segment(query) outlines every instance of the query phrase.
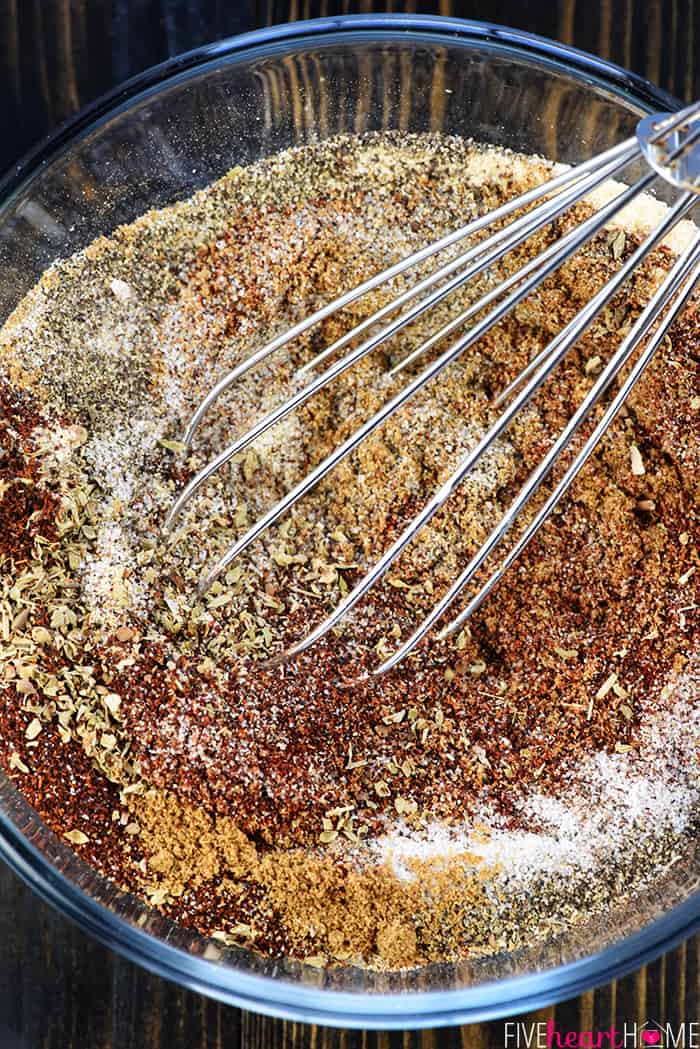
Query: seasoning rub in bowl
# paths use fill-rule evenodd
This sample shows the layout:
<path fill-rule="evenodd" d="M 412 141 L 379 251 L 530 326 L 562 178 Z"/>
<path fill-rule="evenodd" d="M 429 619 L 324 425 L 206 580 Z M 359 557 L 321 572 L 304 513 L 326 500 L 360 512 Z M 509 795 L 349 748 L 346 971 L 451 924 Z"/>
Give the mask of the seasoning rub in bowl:
<path fill-rule="evenodd" d="M 167 542 L 160 529 L 175 492 L 225 441 L 296 388 L 298 366 L 385 299 L 381 289 L 271 357 L 222 398 L 187 453 L 178 438 L 203 393 L 256 346 L 346 288 L 545 177 L 548 163 L 448 135 L 387 133 L 336 137 L 236 169 L 183 203 L 148 214 L 49 269 L 2 329 L 0 761 L 42 818 L 94 867 L 174 920 L 221 941 L 321 965 L 396 970 L 517 950 L 591 918 L 663 875 L 693 833 L 697 808 L 698 652 L 692 614 L 697 602 L 698 355 L 700 328 L 694 299 L 565 503 L 457 640 L 430 641 L 386 679 L 357 680 L 415 624 L 487 534 L 672 263 L 688 228 L 652 254 L 633 281 L 583 337 L 550 383 L 343 627 L 289 666 L 263 670 L 263 661 L 318 622 L 392 540 L 493 418 L 493 396 L 567 322 L 633 248 L 664 204 L 645 197 L 369 439 L 198 600 L 195 589 L 204 569 L 245 527 L 384 402 L 405 379 L 388 371 L 426 335 L 591 209 L 590 201 L 526 244 L 501 269 L 467 286 L 284 420 L 205 486 Z"/>

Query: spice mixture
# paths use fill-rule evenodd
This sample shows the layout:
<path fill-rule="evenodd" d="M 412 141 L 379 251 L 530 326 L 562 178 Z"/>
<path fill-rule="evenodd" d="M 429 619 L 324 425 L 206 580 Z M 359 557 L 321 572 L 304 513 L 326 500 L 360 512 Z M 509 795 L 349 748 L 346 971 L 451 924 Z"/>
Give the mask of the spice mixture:
<path fill-rule="evenodd" d="M 169 537 L 161 531 L 166 513 L 187 479 L 264 413 L 301 388 L 300 365 L 415 279 L 415 271 L 357 301 L 248 372 L 208 413 L 189 452 L 179 441 L 188 419 L 208 389 L 255 348 L 338 293 L 546 176 L 547 163 L 447 137 L 374 135 L 303 147 L 233 172 L 184 203 L 148 215 L 51 267 L 6 323 L 0 339 L 0 763 L 45 821 L 89 863 L 178 922 L 266 954 L 392 969 L 513 950 L 587 918 L 660 877 L 694 834 L 698 808 L 698 532 L 700 319 L 694 298 L 563 505 L 457 638 L 428 641 L 384 679 L 362 677 L 408 635 L 467 562 L 591 385 L 689 236 L 687 223 L 653 254 L 577 344 L 550 381 L 374 590 L 334 632 L 292 663 L 270 670 L 264 663 L 326 615 L 420 508 L 497 415 L 493 398 L 627 258 L 665 206 L 643 197 L 361 445 L 198 597 L 196 584 L 231 542 L 422 368 L 426 357 L 393 377 L 391 367 L 491 285 L 592 211 L 588 200 L 371 354 L 257 440 L 205 484 Z"/>

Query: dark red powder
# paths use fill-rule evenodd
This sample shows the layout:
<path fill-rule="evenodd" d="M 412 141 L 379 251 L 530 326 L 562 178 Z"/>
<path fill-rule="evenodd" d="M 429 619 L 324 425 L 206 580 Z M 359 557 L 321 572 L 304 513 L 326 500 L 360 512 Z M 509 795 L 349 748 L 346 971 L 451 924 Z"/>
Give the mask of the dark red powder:
<path fill-rule="evenodd" d="M 39 461 L 32 453 L 28 436 L 34 428 L 43 422 L 37 403 L 27 392 L 11 389 L 6 381 L 0 379 L 0 494 L 0 556 L 9 556 L 17 567 L 30 556 L 36 536 L 51 541 L 56 539 L 55 520 L 59 501 L 48 487 L 39 480 Z"/>

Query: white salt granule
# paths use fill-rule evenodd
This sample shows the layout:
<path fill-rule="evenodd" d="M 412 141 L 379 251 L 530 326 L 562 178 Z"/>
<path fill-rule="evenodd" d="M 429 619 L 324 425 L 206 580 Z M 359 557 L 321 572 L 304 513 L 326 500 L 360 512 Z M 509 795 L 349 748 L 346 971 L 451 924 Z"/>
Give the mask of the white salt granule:
<path fill-rule="evenodd" d="M 134 553 L 121 527 L 116 523 L 108 523 L 100 528 L 97 535 L 94 555 L 87 556 L 82 566 L 82 583 L 85 599 L 95 615 L 102 622 L 113 623 L 126 608 L 135 609 L 142 606 L 144 598 L 142 590 L 128 574 L 134 563 Z"/>
<path fill-rule="evenodd" d="M 145 454 L 154 447 L 161 430 L 156 420 L 135 417 L 127 427 L 116 429 L 105 435 L 94 435 L 84 449 L 84 456 L 91 468 L 92 475 L 105 494 L 119 500 L 125 506 L 131 504 L 136 492 L 144 484 L 142 460 Z"/>
<path fill-rule="evenodd" d="M 570 788 L 559 798 L 538 794 L 527 797 L 520 810 L 524 823 L 541 828 L 539 832 L 502 829 L 499 817 L 487 804 L 461 826 L 434 822 L 417 831 L 398 820 L 387 833 L 367 844 L 375 861 L 389 864 L 397 876 L 408 881 L 416 877 L 410 861 L 447 863 L 466 853 L 480 858 L 487 867 L 498 867 L 498 877 L 514 887 L 525 887 L 543 874 L 567 876 L 574 872 L 595 871 L 650 835 L 669 833 L 680 837 L 689 827 L 700 806 L 700 789 L 695 771 L 700 743 L 700 711 L 697 704 L 699 669 L 692 663 L 690 670 L 669 685 L 674 702 L 672 707 L 655 710 L 656 697 L 649 697 L 642 713 L 639 750 L 610 754 L 601 751 L 584 759 L 572 775 Z"/>

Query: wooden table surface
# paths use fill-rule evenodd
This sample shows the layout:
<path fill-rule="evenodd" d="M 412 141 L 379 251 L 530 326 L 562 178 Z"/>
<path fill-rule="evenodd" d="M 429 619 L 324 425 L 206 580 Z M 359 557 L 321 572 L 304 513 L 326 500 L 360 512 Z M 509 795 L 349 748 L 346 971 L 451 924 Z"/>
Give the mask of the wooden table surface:
<path fill-rule="evenodd" d="M 59 122 L 111 86 L 174 53 L 257 26 L 341 12 L 399 11 L 433 12 L 506 24 L 560 40 L 625 65 L 687 100 L 700 94 L 700 0 L 452 0 L 373 3 L 369 0 L 55 0 L 0 0 L 0 170 L 6 167 Z M 219 1005 L 151 976 L 98 945 L 35 898 L 8 870 L 0 865 L 0 1049 L 270 1049 L 274 1047 L 463 1047 L 469 1049 L 504 1046 L 504 1021 L 440 1031 L 384 1033 L 341 1031 L 274 1021 Z M 624 980 L 527 1018 L 538 1020 L 554 1017 L 562 1029 L 607 1028 L 650 1018 L 675 1024 L 698 1019 L 700 1012 L 700 937 Z"/>

